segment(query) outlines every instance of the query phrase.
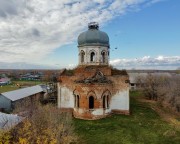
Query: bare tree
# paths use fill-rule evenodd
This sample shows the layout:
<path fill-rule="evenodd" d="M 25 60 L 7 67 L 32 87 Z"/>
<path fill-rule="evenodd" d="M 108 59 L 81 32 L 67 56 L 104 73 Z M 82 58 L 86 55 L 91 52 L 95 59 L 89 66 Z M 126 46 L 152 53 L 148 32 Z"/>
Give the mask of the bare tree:
<path fill-rule="evenodd" d="M 157 92 L 157 91 L 159 84 L 158 78 L 150 74 L 148 74 L 148 75 L 144 81 L 145 85 L 144 86 L 144 90 L 143 91 L 146 97 L 151 100 L 157 100 L 158 97 Z"/>
<path fill-rule="evenodd" d="M 144 83 L 142 89 L 144 93 L 144 94 L 148 99 L 153 100 L 159 101 L 162 104 L 168 104 L 173 108 L 180 112 L 180 76 L 178 75 L 167 76 L 157 75 L 147 74 L 149 75 L 145 78 L 141 78 L 140 81 L 144 81 L 142 82 Z"/>

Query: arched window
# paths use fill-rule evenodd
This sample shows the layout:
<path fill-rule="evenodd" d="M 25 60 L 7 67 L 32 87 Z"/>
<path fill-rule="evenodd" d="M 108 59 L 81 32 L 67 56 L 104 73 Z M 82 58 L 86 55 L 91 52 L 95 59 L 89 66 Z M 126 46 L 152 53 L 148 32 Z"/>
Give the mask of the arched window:
<path fill-rule="evenodd" d="M 77 95 L 77 108 L 79 108 L 79 95 Z"/>
<path fill-rule="evenodd" d="M 74 99 L 75 97 L 74 102 L 74 106 L 77 108 L 79 108 L 79 99 L 80 99 L 79 95 L 74 95 Z"/>
<path fill-rule="evenodd" d="M 107 88 L 102 94 L 101 98 L 102 100 L 102 107 L 105 108 L 109 108 L 110 102 L 110 100 L 111 96 L 110 98 L 111 94 L 110 92 Z"/>
<path fill-rule="evenodd" d="M 105 59 L 106 53 L 104 51 L 101 53 L 102 57 L 102 62 L 105 63 Z"/>
<path fill-rule="evenodd" d="M 103 107 L 105 110 L 106 106 L 106 99 L 105 101 L 106 97 L 104 95 L 103 97 Z"/>
<path fill-rule="evenodd" d="M 109 96 L 107 94 L 107 108 L 109 108 Z"/>
<path fill-rule="evenodd" d="M 76 97 L 76 95 L 74 95 L 74 107 L 76 107 L 76 102 L 77 104 L 76 100 L 77 102 Z"/>
<path fill-rule="evenodd" d="M 109 96 L 107 95 L 108 96 L 104 95 L 103 98 L 103 107 L 104 109 L 109 108 Z"/>
<path fill-rule="evenodd" d="M 94 98 L 95 97 L 91 96 L 89 98 L 89 109 L 93 109 L 94 107 Z"/>
<path fill-rule="evenodd" d="M 91 52 L 90 57 L 90 61 L 93 62 L 95 61 L 95 53 L 93 52 Z"/>
<path fill-rule="evenodd" d="M 83 51 L 81 51 L 81 63 L 85 62 L 84 61 L 85 52 Z"/>

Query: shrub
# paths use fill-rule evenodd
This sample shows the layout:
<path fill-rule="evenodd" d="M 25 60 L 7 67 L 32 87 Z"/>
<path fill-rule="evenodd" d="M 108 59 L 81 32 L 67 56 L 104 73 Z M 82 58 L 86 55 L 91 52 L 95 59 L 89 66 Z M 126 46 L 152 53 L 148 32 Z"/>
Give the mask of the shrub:
<path fill-rule="evenodd" d="M 72 122 L 72 115 L 69 113 L 64 113 L 59 110 L 59 109 L 52 105 L 48 105 L 42 106 L 43 105 L 38 105 L 34 110 L 29 113 L 28 117 L 21 123 L 10 131 L 11 141 L 12 143 L 29 144 L 31 143 L 36 144 L 61 144 L 76 143 L 77 141 L 77 137 L 74 132 L 74 128 Z"/>

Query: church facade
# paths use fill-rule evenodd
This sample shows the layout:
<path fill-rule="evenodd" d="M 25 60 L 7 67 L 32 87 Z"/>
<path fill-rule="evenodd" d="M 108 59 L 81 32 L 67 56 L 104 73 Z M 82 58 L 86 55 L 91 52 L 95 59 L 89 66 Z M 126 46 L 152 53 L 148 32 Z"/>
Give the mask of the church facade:
<path fill-rule="evenodd" d="M 73 112 L 74 117 L 82 119 L 86 119 L 91 120 L 103 118 L 113 113 L 120 114 L 129 114 L 129 78 L 126 71 L 115 69 L 109 66 L 109 59 L 110 51 L 109 39 L 108 35 L 104 32 L 100 31 L 98 23 L 93 22 L 88 24 L 88 30 L 80 34 L 78 38 L 78 42 L 79 56 L 78 54 L 79 62 L 78 67 L 72 70 L 64 70 L 59 77 L 58 82 L 58 107 L 63 110 L 69 110 Z"/>

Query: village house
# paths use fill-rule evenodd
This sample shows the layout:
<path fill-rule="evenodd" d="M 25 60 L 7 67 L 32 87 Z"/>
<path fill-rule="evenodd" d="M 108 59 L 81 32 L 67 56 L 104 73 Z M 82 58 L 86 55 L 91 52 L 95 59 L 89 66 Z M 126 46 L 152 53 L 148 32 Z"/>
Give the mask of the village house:
<path fill-rule="evenodd" d="M 0 86 L 7 85 L 11 83 L 11 79 L 6 77 L 4 78 L 0 78 Z"/>
<path fill-rule="evenodd" d="M 129 109 L 129 78 L 127 73 L 123 70 L 119 70 L 112 68 L 109 64 L 110 47 L 108 35 L 104 32 L 100 31 L 98 23 L 94 22 L 90 22 L 88 26 L 88 30 L 80 34 L 78 38 L 78 46 L 79 52 L 78 56 L 79 62 L 78 67 L 73 70 L 64 70 L 61 74 L 58 80 L 58 107 L 62 110 L 68 110 L 73 112 L 74 117 L 82 119 L 92 120 L 97 119 L 103 118 L 113 113 L 120 114 L 124 114 L 128 115 L 130 110 Z"/>

